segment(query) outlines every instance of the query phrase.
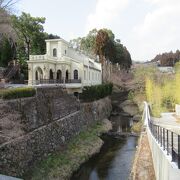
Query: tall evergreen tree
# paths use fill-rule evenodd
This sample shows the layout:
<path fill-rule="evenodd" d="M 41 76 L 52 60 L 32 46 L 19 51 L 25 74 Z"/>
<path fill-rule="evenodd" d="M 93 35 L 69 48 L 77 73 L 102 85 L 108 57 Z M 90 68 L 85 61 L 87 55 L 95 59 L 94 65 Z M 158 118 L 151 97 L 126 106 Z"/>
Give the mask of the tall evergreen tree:
<path fill-rule="evenodd" d="M 7 66 L 9 61 L 11 61 L 13 58 L 13 48 L 12 48 L 10 40 L 6 37 L 4 36 L 1 42 L 2 44 L 0 47 L 0 66 Z"/>
<path fill-rule="evenodd" d="M 121 68 L 127 69 L 131 67 L 132 62 L 130 54 L 126 47 L 121 44 L 121 42 L 119 39 L 115 40 L 115 36 L 111 30 L 105 28 L 98 31 L 97 29 L 95 29 L 91 30 L 86 37 L 80 37 L 76 39 L 71 40 L 70 43 L 72 47 L 78 50 L 82 50 L 82 51 L 94 56 L 99 55 L 100 59 L 101 63 L 102 62 L 106 59 L 107 59 L 113 63 L 117 63 L 120 64 Z M 105 34 L 101 36 L 104 37 L 106 36 L 106 40 L 103 40 L 100 37 L 100 33 L 103 34 Z"/>
<path fill-rule="evenodd" d="M 43 17 L 33 17 L 29 14 L 23 12 L 21 16 L 18 16 L 20 17 L 14 15 L 12 16 L 12 20 L 13 26 L 18 36 L 18 51 L 20 51 L 24 50 L 25 57 L 24 57 L 27 61 L 29 58 L 30 53 L 33 54 L 37 54 L 42 52 L 43 51 L 44 51 L 45 44 L 44 39 L 45 36 L 43 31 L 44 31 L 43 25 L 45 22 L 45 18 Z M 23 46 L 25 47 L 22 47 Z"/>

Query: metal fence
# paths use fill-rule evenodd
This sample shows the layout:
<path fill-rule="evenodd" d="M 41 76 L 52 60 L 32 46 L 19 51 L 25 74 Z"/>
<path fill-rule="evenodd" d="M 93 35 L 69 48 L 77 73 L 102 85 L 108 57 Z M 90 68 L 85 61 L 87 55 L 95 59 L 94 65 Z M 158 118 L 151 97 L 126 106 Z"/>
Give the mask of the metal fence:
<path fill-rule="evenodd" d="M 166 150 L 167 154 L 167 155 L 171 155 L 172 159 L 172 163 L 173 162 L 177 163 L 179 170 L 180 168 L 180 135 L 163 127 L 160 126 L 153 123 L 153 121 L 149 119 L 148 121 L 149 127 L 151 131 L 152 134 L 157 141 L 163 149 L 164 150 Z"/>
<path fill-rule="evenodd" d="M 76 83 L 81 83 L 81 79 L 64 79 L 66 80 L 60 79 L 41 79 L 39 80 L 31 80 L 25 81 L 25 83 L 29 83 L 28 82 L 34 85 L 45 84 L 61 84 Z"/>

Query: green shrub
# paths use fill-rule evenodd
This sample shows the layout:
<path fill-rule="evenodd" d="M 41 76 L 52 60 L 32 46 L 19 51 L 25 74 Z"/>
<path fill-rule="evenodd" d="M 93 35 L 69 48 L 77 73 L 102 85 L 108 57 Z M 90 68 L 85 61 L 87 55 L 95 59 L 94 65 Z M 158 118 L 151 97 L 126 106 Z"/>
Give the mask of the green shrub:
<path fill-rule="evenodd" d="M 131 131 L 135 133 L 141 133 L 143 124 L 143 122 L 141 121 L 138 122 L 133 124 L 132 128 L 131 126 Z"/>
<path fill-rule="evenodd" d="M 35 95 L 36 94 L 36 90 L 33 88 L 27 87 L 29 88 L 16 88 L 1 90 L 0 93 L 0 97 L 3 99 L 13 99 L 27 97 L 31 97 Z"/>
<path fill-rule="evenodd" d="M 112 92 L 113 85 L 112 83 L 108 83 L 108 84 L 97 85 L 93 86 L 87 86 L 83 88 L 83 91 L 81 95 L 80 94 L 80 99 L 84 100 L 85 101 L 92 101 L 100 99 L 105 97 L 111 94 Z"/>
<path fill-rule="evenodd" d="M 133 100 L 134 96 L 134 92 L 132 91 L 131 90 L 128 94 L 128 100 Z"/>

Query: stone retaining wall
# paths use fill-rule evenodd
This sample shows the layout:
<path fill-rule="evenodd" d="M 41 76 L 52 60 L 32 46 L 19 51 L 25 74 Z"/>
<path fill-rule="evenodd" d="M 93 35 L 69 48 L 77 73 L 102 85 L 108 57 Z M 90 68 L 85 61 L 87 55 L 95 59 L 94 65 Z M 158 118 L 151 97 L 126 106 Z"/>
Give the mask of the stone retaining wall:
<path fill-rule="evenodd" d="M 61 149 L 65 147 L 67 141 L 80 132 L 97 121 L 108 117 L 111 112 L 111 102 L 108 97 L 95 102 L 81 104 L 72 96 L 65 93 L 60 87 L 56 88 L 38 88 L 36 97 L 22 99 L 9 101 L 1 101 L 0 104 L 0 141 L 0 173 L 13 176 L 22 176 L 28 169 L 34 165 L 34 163 L 42 159 L 50 153 Z"/>
<path fill-rule="evenodd" d="M 47 87 L 45 88 L 38 88 L 35 97 L 28 98 L 3 101 L 0 102 L 0 123 L 1 135 L 6 136 L 10 138 L 14 138 L 32 131 L 42 126 L 51 122 L 59 119 L 80 109 L 80 105 L 74 96 L 67 94 L 62 88 L 58 87 Z"/>

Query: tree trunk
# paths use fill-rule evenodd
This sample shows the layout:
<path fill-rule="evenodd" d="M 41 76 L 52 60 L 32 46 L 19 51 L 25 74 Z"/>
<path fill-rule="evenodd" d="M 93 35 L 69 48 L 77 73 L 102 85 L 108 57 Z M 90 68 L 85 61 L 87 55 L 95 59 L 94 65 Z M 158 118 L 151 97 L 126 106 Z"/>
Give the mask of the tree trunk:
<path fill-rule="evenodd" d="M 28 42 L 27 45 L 27 60 L 29 60 L 30 50 L 30 42 Z"/>
<path fill-rule="evenodd" d="M 106 65 L 105 58 L 103 55 L 102 59 L 103 57 L 102 64 L 102 82 L 105 83 L 107 82 L 106 73 L 106 68 L 105 70 Z"/>
<path fill-rule="evenodd" d="M 104 61 L 102 64 L 102 80 L 103 84 L 105 82 L 105 78 L 104 75 L 105 77 L 104 72 Z"/>
<path fill-rule="evenodd" d="M 24 39 L 25 37 L 25 42 L 27 46 L 27 60 L 29 60 L 30 50 L 30 38 L 23 33 Z"/>

